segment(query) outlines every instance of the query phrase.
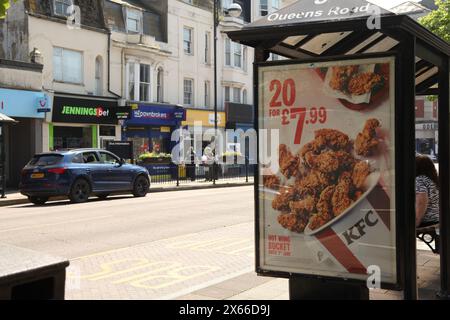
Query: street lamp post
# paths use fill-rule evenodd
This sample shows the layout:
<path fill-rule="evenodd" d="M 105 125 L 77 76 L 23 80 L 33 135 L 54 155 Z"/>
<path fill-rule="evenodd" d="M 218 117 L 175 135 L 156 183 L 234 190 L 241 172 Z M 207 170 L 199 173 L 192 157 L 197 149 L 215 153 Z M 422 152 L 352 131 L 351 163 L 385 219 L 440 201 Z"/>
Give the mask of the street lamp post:
<path fill-rule="evenodd" d="M 213 23 L 214 45 L 213 53 L 214 55 L 214 131 L 214 160 L 212 168 L 213 184 L 215 184 L 216 180 L 216 158 L 217 136 L 218 125 L 217 94 L 218 89 L 217 72 L 217 42 L 218 38 L 217 35 L 217 31 L 219 23 L 219 9 L 221 8 L 220 1 L 222 0 L 213 0 Z M 233 17 L 237 17 L 241 15 L 242 9 L 240 5 L 233 2 L 228 9 L 227 7 L 227 13 Z"/>

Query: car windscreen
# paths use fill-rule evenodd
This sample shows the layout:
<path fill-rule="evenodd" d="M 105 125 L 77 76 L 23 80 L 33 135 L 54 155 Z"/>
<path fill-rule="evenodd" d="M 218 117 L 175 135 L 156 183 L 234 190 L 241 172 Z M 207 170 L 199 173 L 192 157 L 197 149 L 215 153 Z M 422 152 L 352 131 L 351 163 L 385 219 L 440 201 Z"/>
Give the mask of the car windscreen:
<path fill-rule="evenodd" d="M 31 160 L 28 164 L 28 165 L 37 166 L 45 166 L 54 165 L 59 163 L 62 161 L 63 157 L 62 155 L 35 155 Z"/>

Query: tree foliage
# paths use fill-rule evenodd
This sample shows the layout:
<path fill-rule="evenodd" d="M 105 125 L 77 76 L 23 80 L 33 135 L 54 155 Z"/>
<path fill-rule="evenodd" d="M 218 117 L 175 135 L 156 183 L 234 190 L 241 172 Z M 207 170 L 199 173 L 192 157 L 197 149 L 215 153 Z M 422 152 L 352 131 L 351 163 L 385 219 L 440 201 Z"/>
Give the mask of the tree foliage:
<path fill-rule="evenodd" d="M 0 19 L 4 18 L 6 16 L 6 12 L 7 10 L 10 6 L 10 0 L 0 0 Z"/>
<path fill-rule="evenodd" d="M 419 22 L 423 25 L 429 29 L 434 33 L 442 38 L 448 42 L 450 42 L 450 1 L 446 0 L 436 0 L 435 3 L 438 9 L 431 12 L 427 15 L 421 18 L 420 18 Z"/>

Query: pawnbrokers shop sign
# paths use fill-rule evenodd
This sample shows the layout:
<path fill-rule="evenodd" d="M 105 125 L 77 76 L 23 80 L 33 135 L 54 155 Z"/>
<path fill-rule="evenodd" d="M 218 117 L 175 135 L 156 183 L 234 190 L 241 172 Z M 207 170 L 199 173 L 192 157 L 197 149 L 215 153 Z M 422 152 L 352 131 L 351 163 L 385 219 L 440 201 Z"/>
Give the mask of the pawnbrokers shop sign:
<path fill-rule="evenodd" d="M 54 98 L 54 105 L 52 118 L 52 122 L 78 123 L 107 124 L 117 124 L 117 102 L 108 100 L 100 100 L 77 98 L 72 98 L 56 96 Z"/>

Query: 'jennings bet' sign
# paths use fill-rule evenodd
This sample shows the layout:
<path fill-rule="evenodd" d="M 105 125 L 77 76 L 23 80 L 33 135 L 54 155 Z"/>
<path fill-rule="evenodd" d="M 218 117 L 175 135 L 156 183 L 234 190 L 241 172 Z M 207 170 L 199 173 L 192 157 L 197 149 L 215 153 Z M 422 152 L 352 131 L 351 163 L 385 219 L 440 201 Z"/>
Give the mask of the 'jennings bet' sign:
<path fill-rule="evenodd" d="M 105 124 L 117 124 L 117 101 L 84 99 L 80 98 L 71 98 L 55 96 L 52 119 L 53 122 L 80 123 Z"/>

